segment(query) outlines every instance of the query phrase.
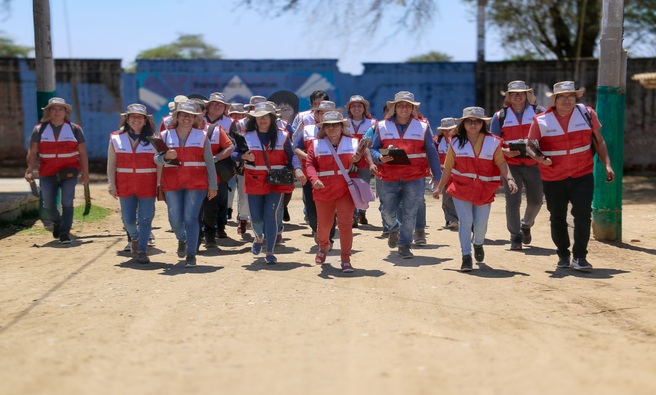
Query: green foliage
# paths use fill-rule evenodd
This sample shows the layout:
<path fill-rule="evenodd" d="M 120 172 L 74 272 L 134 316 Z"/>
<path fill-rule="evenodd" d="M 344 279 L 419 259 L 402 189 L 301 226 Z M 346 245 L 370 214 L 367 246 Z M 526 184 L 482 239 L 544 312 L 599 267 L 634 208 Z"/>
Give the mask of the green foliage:
<path fill-rule="evenodd" d="M 33 48 L 24 46 L 16 45 L 12 39 L 4 36 L 4 32 L 0 31 L 0 57 L 27 57 L 33 50 Z"/>
<path fill-rule="evenodd" d="M 452 60 L 452 56 L 449 55 L 442 52 L 436 51 L 432 51 L 427 53 L 409 58 L 405 61 L 408 63 L 434 62 L 449 62 Z"/>
<path fill-rule="evenodd" d="M 221 59 L 220 51 L 215 47 L 204 42 L 202 35 L 184 34 L 180 34 L 177 40 L 172 43 L 145 50 L 141 52 L 137 55 L 137 59 Z"/>
<path fill-rule="evenodd" d="M 74 220 L 86 222 L 99 222 L 105 219 L 111 212 L 110 210 L 103 207 L 97 206 L 92 204 L 89 214 L 87 216 L 83 216 L 84 209 L 84 205 L 78 206 L 74 208 Z"/>

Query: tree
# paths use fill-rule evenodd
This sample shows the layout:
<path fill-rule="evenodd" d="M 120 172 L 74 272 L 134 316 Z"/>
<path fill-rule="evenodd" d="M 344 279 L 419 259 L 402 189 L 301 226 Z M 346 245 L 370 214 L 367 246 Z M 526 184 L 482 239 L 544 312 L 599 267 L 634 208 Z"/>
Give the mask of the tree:
<path fill-rule="evenodd" d="M 160 46 L 140 52 L 137 56 L 137 60 L 142 59 L 221 59 L 220 51 L 215 47 L 204 42 L 202 35 L 191 35 L 179 34 L 178 39 L 172 43 Z"/>
<path fill-rule="evenodd" d="M 405 61 L 409 63 L 432 62 L 449 62 L 452 60 L 452 56 L 441 52 L 436 51 L 432 51 L 427 53 L 409 58 Z"/>
<path fill-rule="evenodd" d="M 4 32 L 0 31 L 0 57 L 27 57 L 35 48 L 17 45 L 16 45 L 12 39 L 4 36 Z"/>

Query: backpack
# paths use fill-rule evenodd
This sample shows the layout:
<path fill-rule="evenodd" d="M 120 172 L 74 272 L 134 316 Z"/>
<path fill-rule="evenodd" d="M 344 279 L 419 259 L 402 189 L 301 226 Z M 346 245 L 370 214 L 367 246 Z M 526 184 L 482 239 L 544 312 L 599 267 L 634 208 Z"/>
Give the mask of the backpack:
<path fill-rule="evenodd" d="M 500 128 L 502 128 L 505 120 L 506 110 L 506 109 L 510 107 L 503 107 L 502 109 L 497 112 L 497 115 L 499 123 Z M 538 114 L 543 112 L 547 110 L 544 107 L 540 106 L 536 103 L 531 105 L 531 107 L 533 107 L 535 114 Z"/>
<path fill-rule="evenodd" d="M 590 128 L 592 128 L 592 122 L 591 115 L 587 108 L 584 104 L 580 103 L 576 103 L 576 107 L 583 117 Z M 596 155 L 598 142 L 594 133 L 593 131 L 592 136 L 591 152 L 593 156 Z"/>

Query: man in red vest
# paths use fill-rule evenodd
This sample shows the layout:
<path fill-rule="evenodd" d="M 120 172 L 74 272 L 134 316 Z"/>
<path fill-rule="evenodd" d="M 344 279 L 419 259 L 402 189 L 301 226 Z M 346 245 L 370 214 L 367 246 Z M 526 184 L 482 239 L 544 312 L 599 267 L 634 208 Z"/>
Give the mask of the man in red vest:
<path fill-rule="evenodd" d="M 564 81 L 554 84 L 553 93 L 547 94 L 551 101 L 546 112 L 534 117 L 529 133 L 528 153 L 538 161 L 544 192 L 550 217 L 552 239 L 556 246 L 559 259 L 556 268 L 572 268 L 583 271 L 592 271 L 592 266 L 586 259 L 591 226 L 592 201 L 594 189 L 593 164 L 593 148 L 595 149 L 607 173 L 607 182 L 613 181 L 614 174 L 604 139 L 600 132 L 601 125 L 594 110 L 576 102 L 584 93 L 584 89 L 575 89 L 574 81 Z M 574 242 L 572 248 L 573 259 L 570 264 L 570 241 L 567 223 L 567 214 L 568 204 L 572 205 L 572 214 L 574 218 Z"/>

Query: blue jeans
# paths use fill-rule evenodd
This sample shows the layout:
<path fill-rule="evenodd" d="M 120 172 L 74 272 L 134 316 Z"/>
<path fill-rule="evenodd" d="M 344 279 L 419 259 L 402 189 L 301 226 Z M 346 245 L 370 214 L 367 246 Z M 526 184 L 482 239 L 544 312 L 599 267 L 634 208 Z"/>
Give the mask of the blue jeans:
<path fill-rule="evenodd" d="M 75 187 L 77 183 L 77 178 L 71 178 L 59 181 L 56 176 L 40 176 L 40 186 L 44 205 L 52 222 L 59 225 L 60 234 L 69 234 L 72 226 L 74 212 L 74 208 L 73 204 L 75 195 Z M 61 190 L 61 200 L 62 212 L 60 213 L 56 202 L 59 190 Z"/>
<path fill-rule="evenodd" d="M 173 191 L 165 192 L 166 201 L 168 209 L 169 222 L 178 241 L 186 241 L 187 247 L 187 256 L 195 256 L 197 249 L 200 225 L 199 216 L 203 201 L 207 194 L 207 190 L 190 190 L 183 188 Z"/>
<path fill-rule="evenodd" d="M 462 255 L 471 255 L 472 247 L 472 242 L 477 245 L 483 245 L 486 233 L 491 208 L 491 204 L 487 204 L 480 206 L 473 205 L 471 201 L 464 201 L 454 197 L 453 200 L 459 220 L 459 228 L 458 232 Z M 473 238 L 472 235 L 472 228 L 473 230 Z"/>
<path fill-rule="evenodd" d="M 131 196 L 119 198 L 123 223 L 128 234 L 131 240 L 138 240 L 138 252 L 146 252 L 149 237 L 151 231 L 155 208 L 155 197 L 138 197 L 136 194 Z"/>
<path fill-rule="evenodd" d="M 412 243 L 415 227 L 417 220 L 417 215 L 420 204 L 424 198 L 425 180 L 424 177 L 415 180 L 407 181 L 402 180 L 393 182 L 389 181 L 383 181 L 380 196 L 383 207 L 382 214 L 384 223 L 390 231 L 400 231 L 398 245 L 408 246 Z M 399 206 L 402 206 L 399 215 Z"/>
<path fill-rule="evenodd" d="M 264 236 L 266 239 L 266 253 L 273 253 L 279 225 L 279 216 L 282 212 L 279 208 L 283 204 L 284 194 L 275 192 L 271 192 L 265 195 L 247 194 L 252 226 L 257 241 L 261 241 Z"/>

